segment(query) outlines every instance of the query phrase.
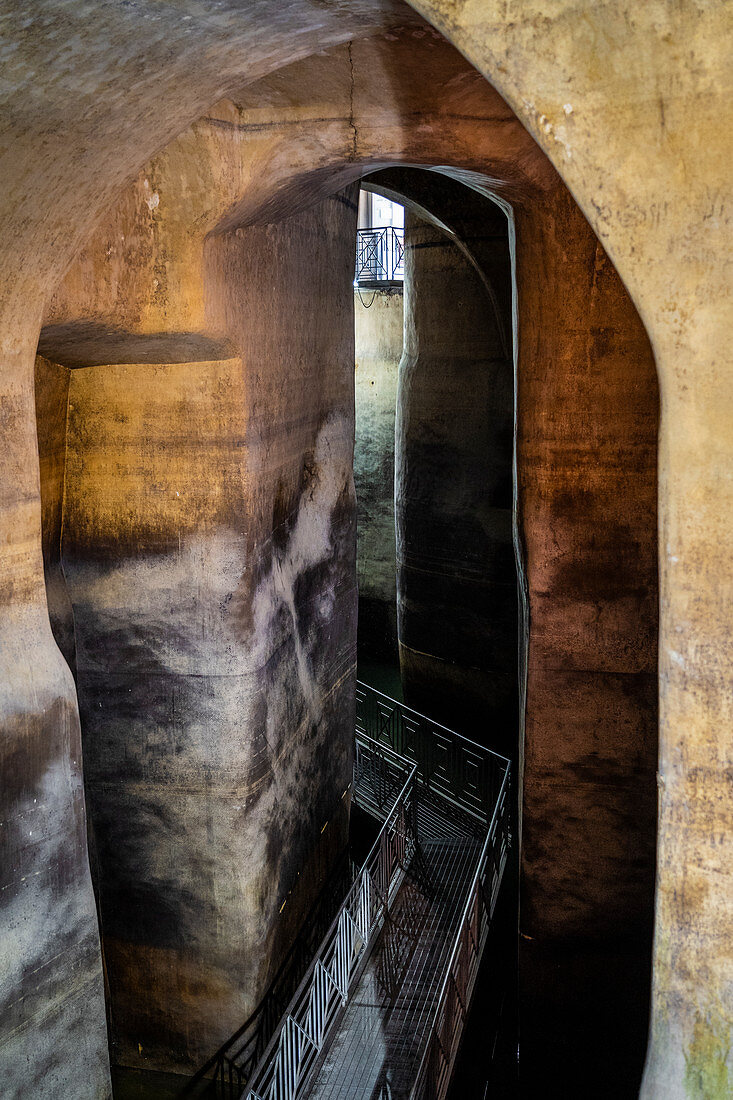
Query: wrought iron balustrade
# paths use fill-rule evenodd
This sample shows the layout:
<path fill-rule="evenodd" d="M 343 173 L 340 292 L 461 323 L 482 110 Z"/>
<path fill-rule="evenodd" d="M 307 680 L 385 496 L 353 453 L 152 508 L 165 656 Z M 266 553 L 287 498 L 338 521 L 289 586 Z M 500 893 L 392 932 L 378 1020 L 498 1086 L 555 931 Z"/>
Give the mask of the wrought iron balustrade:
<path fill-rule="evenodd" d="M 361 732 L 356 733 L 353 781 L 353 802 L 378 820 L 385 820 L 392 810 L 412 768 L 404 758 Z"/>
<path fill-rule="evenodd" d="M 507 769 L 472 884 L 451 958 L 431 1025 L 430 1036 L 414 1086 L 410 1094 L 410 1100 L 445 1100 L 459 1047 L 500 887 L 510 845 L 509 791 L 509 773 Z"/>
<path fill-rule="evenodd" d="M 388 226 L 384 227 L 359 229 L 357 233 L 357 250 L 354 286 L 372 288 L 378 288 L 386 284 L 401 283 L 404 278 L 404 229 Z"/>
<path fill-rule="evenodd" d="M 330 1032 L 346 1008 L 369 952 L 380 932 L 407 868 L 416 851 L 414 792 L 416 769 L 408 766 L 407 777 L 356 880 L 346 896 L 339 912 L 290 1004 L 280 1026 L 274 1035 L 249 1086 L 248 1100 L 295 1100 L 326 1047 Z M 374 755 L 373 748 L 362 739 L 362 768 L 365 753 Z"/>
<path fill-rule="evenodd" d="M 252 1034 L 239 1032 L 246 1043 L 227 1064 L 237 1070 L 229 1082 L 245 1100 L 291 1100 L 337 1095 L 346 1100 L 386 1100 L 398 1079 L 400 1094 L 415 1100 L 445 1100 L 510 847 L 509 761 L 360 682 L 358 686 L 353 802 L 384 824 L 278 1024 L 268 1023 L 269 1042 L 252 1044 Z M 354 996 L 363 976 L 371 1000 L 380 991 L 367 1022 L 363 998 Z M 335 1094 L 330 1090 L 333 1073 L 341 1081 Z M 425 967 L 432 967 L 434 980 L 424 983 Z"/>
<path fill-rule="evenodd" d="M 239 1100 L 246 1085 L 263 1056 L 269 1042 L 310 964 L 319 945 L 340 907 L 344 897 L 356 878 L 357 869 L 353 865 L 349 853 L 345 852 L 306 917 L 303 926 L 259 1005 L 240 1029 L 217 1054 L 215 1060 L 215 1096 L 224 1100 Z"/>
<path fill-rule="evenodd" d="M 477 817 L 488 829 L 509 767 L 508 760 L 359 681 L 356 690 L 357 706 L 356 725 L 358 733 L 387 746 L 394 752 L 416 764 L 417 778 L 422 786 L 450 800 L 456 807 Z"/>

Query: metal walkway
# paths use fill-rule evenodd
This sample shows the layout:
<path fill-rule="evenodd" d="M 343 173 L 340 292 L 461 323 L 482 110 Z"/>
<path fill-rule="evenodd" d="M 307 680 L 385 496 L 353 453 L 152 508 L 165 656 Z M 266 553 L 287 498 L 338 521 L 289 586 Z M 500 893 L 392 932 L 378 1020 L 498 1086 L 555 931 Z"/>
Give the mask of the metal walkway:
<path fill-rule="evenodd" d="M 417 819 L 418 855 L 412 862 L 356 990 L 335 1032 L 325 1059 L 307 1095 L 320 1100 L 339 1100 L 344 1097 L 367 1100 L 378 1097 L 407 1098 L 418 1072 L 455 940 L 483 841 L 477 829 L 461 829 L 437 807 L 431 814 L 418 802 Z"/>
<path fill-rule="evenodd" d="M 510 841 L 508 809 L 509 762 L 360 683 L 357 692 L 357 720 L 353 802 L 383 822 L 377 841 L 356 877 L 321 945 L 241 1095 L 248 1100 L 441 1100 L 446 1094 L 503 873 Z"/>

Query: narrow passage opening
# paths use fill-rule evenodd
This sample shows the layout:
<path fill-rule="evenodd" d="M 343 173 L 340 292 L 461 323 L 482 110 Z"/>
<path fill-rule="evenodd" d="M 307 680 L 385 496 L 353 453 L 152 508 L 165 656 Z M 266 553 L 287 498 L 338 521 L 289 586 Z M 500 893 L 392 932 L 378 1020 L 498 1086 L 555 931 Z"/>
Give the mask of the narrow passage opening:
<path fill-rule="evenodd" d="M 513 465 L 514 391 L 511 312 L 512 288 L 507 217 L 498 205 L 435 173 L 406 169 L 377 173 L 362 182 L 355 282 L 355 477 L 358 525 L 357 566 L 359 589 L 358 678 L 458 733 L 511 757 L 516 774 L 518 755 L 518 597 L 513 535 Z M 516 1070 L 515 989 L 516 985 L 517 863 L 505 877 L 501 901 L 475 995 L 472 1016 L 481 1016 L 478 1033 L 464 1043 L 456 1070 L 457 1091 L 483 1089 L 488 1080 L 509 1089 Z M 394 254 L 402 261 L 394 271 L 388 267 Z"/>
<path fill-rule="evenodd" d="M 346 684 L 353 668 L 349 371 L 345 319 L 355 297 L 359 619 L 359 674 L 389 695 L 519 762 L 516 573 L 512 525 L 513 490 L 523 499 L 534 629 L 523 870 L 525 1066 L 537 1068 L 565 1025 L 552 1028 L 559 964 L 585 996 L 560 1015 L 581 1032 L 598 974 L 630 974 L 639 989 L 614 1001 L 645 1018 L 654 827 L 655 677 L 628 642 L 630 622 L 657 637 L 653 580 L 656 390 L 644 331 L 598 243 L 583 236 L 570 261 L 539 215 L 524 238 L 519 324 L 524 333 L 524 419 L 517 487 L 512 482 L 514 405 L 509 240 L 505 215 L 489 200 L 435 172 L 390 168 L 366 179 L 361 228 L 372 233 L 360 260 L 365 286 L 351 287 L 355 255 L 345 256 L 355 190 L 284 222 L 223 235 L 212 248 L 227 295 L 248 282 L 248 296 L 229 304 L 233 334 L 194 362 L 189 335 L 167 339 L 169 363 L 118 331 L 110 347 L 55 345 L 47 332 L 36 374 L 47 594 L 53 631 L 72 669 L 81 658 L 80 694 L 90 815 L 102 824 L 89 845 L 95 876 L 106 884 L 105 948 L 113 962 L 110 1001 L 118 1023 L 129 1015 L 125 1069 L 138 1076 L 137 1056 L 176 1060 L 182 1051 L 183 999 L 149 977 L 151 960 L 186 986 L 190 961 L 250 994 L 260 962 L 272 978 L 319 888 L 334 870 L 346 836 L 344 745 L 351 713 Z M 246 866 L 243 852 L 273 874 L 251 910 L 252 938 L 240 934 L 244 897 L 230 894 L 232 867 Z M 500 1065 L 517 1064 L 511 996 L 479 1009 L 496 1039 Z M 247 753 L 243 789 L 283 762 L 269 810 L 246 814 L 231 776 Z M 221 1027 L 220 1012 L 198 997 L 185 1036 L 201 1045 Z M 487 1071 L 483 1023 L 457 1072 L 465 1090 Z M 274 324 L 256 297 L 275 285 L 287 293 L 287 322 Z M 503 889 L 505 944 L 516 943 L 517 889 Z M 549 323 L 545 297 L 552 292 L 570 320 L 559 330 Z M 547 282 L 542 262 L 562 254 L 555 283 Z M 249 1010 L 223 996 L 235 1028 Z M 611 919 L 629 945 L 623 971 Z M 313 275 L 313 253 L 339 259 Z M 233 930 L 222 965 L 210 961 Z M 334 355 L 328 316 L 340 319 Z M 299 859 L 309 844 L 314 854 L 306 875 Z M 577 875 L 578 852 L 596 874 Z M 513 985 L 493 974 L 492 995 Z M 617 508 L 620 484 L 635 507 Z M 147 1029 L 137 1049 L 141 1005 Z M 385 256 L 371 270 L 379 239 Z M 572 277 L 575 299 L 562 297 Z"/>

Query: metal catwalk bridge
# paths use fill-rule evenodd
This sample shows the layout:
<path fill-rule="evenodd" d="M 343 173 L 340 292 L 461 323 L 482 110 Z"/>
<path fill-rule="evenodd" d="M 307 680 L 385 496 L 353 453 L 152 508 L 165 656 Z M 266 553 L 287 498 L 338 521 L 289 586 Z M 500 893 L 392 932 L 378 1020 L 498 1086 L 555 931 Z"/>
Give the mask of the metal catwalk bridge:
<path fill-rule="evenodd" d="M 446 1095 L 509 849 L 509 762 L 359 682 L 353 796 L 356 805 L 383 823 L 376 841 L 363 866 L 352 874 L 352 883 L 279 1023 L 270 1027 L 267 1044 L 251 1028 L 227 1049 L 220 1060 L 219 1079 L 229 1096 L 254 1100 L 441 1100 Z"/>

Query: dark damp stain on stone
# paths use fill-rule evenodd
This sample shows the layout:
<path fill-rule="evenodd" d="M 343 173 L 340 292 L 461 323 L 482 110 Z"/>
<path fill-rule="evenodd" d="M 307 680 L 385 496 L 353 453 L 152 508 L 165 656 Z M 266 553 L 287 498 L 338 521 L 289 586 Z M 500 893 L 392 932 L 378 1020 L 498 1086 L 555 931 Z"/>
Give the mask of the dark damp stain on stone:
<path fill-rule="evenodd" d="M 654 542 L 640 539 L 635 528 L 623 523 L 614 523 L 606 517 L 604 526 L 588 531 L 586 543 L 587 551 L 582 561 L 573 556 L 558 560 L 553 573 L 553 590 L 558 587 L 567 592 L 572 592 L 575 597 L 603 601 L 621 597 L 642 600 L 656 599 L 656 578 L 648 566 L 654 552 Z"/>
<path fill-rule="evenodd" d="M 285 828 L 283 820 L 283 808 L 278 804 L 275 813 L 271 814 L 267 824 L 266 855 L 267 866 L 275 866 L 282 861 L 284 851 L 286 850 L 289 830 Z M 280 877 L 282 880 L 283 870 L 281 865 L 280 872 Z"/>
<path fill-rule="evenodd" d="M 4 724 L 4 744 L 10 746 L 9 751 L 2 753 L 3 772 L 3 793 L 7 804 L 13 804 L 31 799 L 39 795 L 43 777 L 50 766 L 60 756 L 59 747 L 46 738 L 46 728 L 64 729 L 68 721 L 70 707 L 62 700 L 54 700 L 46 714 L 25 716 L 21 719 L 9 720 Z"/>
<path fill-rule="evenodd" d="M 80 667 L 104 669 L 110 673 L 135 671 L 137 675 L 168 675 L 170 670 L 154 653 L 159 649 L 174 652 L 179 656 L 196 657 L 198 646 L 191 640 L 190 635 L 181 625 L 175 630 L 175 616 L 166 616 L 164 621 L 137 625 L 128 618 L 123 625 L 118 625 L 120 619 L 95 613 L 90 605 L 77 600 L 76 609 L 77 633 L 77 658 Z"/>
<path fill-rule="evenodd" d="M 250 721 L 251 736 L 250 740 L 257 745 L 257 751 L 247 772 L 246 780 L 248 788 L 255 788 L 247 794 L 246 808 L 248 813 L 257 804 L 272 784 L 272 761 L 267 739 L 268 704 L 266 691 L 259 691 L 252 706 Z"/>
<path fill-rule="evenodd" d="M 301 500 L 306 493 L 311 491 L 319 472 L 312 450 L 308 450 L 303 458 L 297 486 L 289 485 L 284 475 L 279 477 L 275 491 L 272 512 L 272 543 L 277 552 L 284 553 L 296 521 Z"/>
<path fill-rule="evenodd" d="M 95 812 L 94 818 L 101 873 L 99 887 L 105 936 L 125 942 L 172 948 L 185 947 L 190 936 L 195 935 L 197 926 L 206 927 L 216 920 L 214 908 L 197 886 L 197 881 L 206 880 L 209 858 L 206 852 L 193 853 L 183 844 L 182 825 L 175 789 L 162 787 L 158 792 L 135 793 L 136 814 L 128 813 L 128 792 L 93 789 L 90 793 Z"/>
<path fill-rule="evenodd" d="M 344 540 L 352 534 L 356 521 L 356 505 L 355 496 L 348 482 L 342 488 L 331 509 L 331 515 L 332 541 Z"/>
<path fill-rule="evenodd" d="M 104 934 L 129 943 L 143 944 L 150 947 L 185 948 L 198 920 L 215 920 L 215 913 L 203 914 L 200 897 L 192 890 L 185 891 L 171 879 L 166 883 L 151 884 L 121 875 L 115 878 L 107 877 L 103 883 L 102 895 L 105 907 Z"/>
<path fill-rule="evenodd" d="M 329 559 L 312 565 L 301 571 L 295 579 L 293 597 L 296 610 L 296 621 L 299 634 L 302 638 L 306 637 L 311 626 L 318 626 L 321 622 L 321 617 L 318 611 L 314 606 L 319 597 L 333 588 L 333 576 L 335 569 L 334 565 Z"/>
<path fill-rule="evenodd" d="M 243 571 L 233 592 L 228 593 L 220 606 L 222 617 L 227 619 L 233 634 L 242 642 L 251 636 L 255 626 L 255 604 L 260 587 L 271 573 L 273 558 L 273 544 L 270 538 L 260 544 L 247 546 L 246 560 L 249 564 Z"/>
<path fill-rule="evenodd" d="M 272 541 L 275 548 L 281 552 L 285 549 L 290 536 L 293 519 L 293 494 L 288 489 L 282 476 L 278 481 L 274 498 L 272 516 Z"/>

